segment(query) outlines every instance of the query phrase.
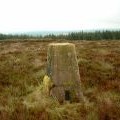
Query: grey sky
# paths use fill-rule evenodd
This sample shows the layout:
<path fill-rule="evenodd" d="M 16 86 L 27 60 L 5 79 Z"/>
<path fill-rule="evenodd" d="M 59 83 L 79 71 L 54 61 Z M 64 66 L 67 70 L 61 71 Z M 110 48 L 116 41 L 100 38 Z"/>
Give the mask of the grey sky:
<path fill-rule="evenodd" d="M 73 30 L 102 29 L 112 29 L 117 28 L 115 29 L 120 29 L 120 0 L 0 0 L 0 32 L 3 33 L 17 32 L 36 31 L 42 31 L 46 31 L 53 30 L 51 31 L 58 30 Z"/>

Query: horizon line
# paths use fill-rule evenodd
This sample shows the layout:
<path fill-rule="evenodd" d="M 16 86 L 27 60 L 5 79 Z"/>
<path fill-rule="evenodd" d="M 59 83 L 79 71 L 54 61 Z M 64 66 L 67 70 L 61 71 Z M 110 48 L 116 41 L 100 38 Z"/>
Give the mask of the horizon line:
<path fill-rule="evenodd" d="M 7 35 L 12 34 L 13 35 L 18 34 L 16 35 L 25 34 L 31 34 L 34 33 L 32 34 L 37 33 L 35 34 L 40 33 L 38 34 L 42 33 L 40 34 L 45 33 L 45 34 L 49 33 L 47 34 L 51 33 L 49 34 L 54 33 L 60 33 L 65 32 L 63 33 L 70 32 L 83 32 L 81 31 L 85 32 L 89 32 L 102 31 L 120 31 L 120 28 L 103 28 L 99 29 L 84 29 L 74 30 L 68 29 L 70 30 L 35 30 L 21 31 L 11 31 L 13 32 L 7 31 L 9 32 L 5 31 L 7 32 L 1 32 L 0 30 L 0 34 L 5 34 Z"/>

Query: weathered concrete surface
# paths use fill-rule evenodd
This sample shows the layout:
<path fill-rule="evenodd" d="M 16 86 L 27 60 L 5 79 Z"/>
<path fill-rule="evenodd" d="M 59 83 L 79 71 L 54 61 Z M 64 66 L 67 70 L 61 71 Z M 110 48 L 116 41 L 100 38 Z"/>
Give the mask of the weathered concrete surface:
<path fill-rule="evenodd" d="M 74 101 L 78 101 L 82 100 L 82 93 L 80 89 L 80 78 L 79 71 L 76 54 L 75 45 L 71 43 L 53 43 L 48 45 L 47 65 L 47 74 L 51 79 L 53 82 L 55 86 L 51 91 L 51 95 L 57 98 L 59 100 L 57 101 L 64 102 L 66 100 Z"/>

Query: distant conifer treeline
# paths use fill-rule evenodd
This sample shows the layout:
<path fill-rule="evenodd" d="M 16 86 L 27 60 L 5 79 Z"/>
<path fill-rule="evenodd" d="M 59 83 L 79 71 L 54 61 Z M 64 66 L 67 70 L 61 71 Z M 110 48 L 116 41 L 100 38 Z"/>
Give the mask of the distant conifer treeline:
<path fill-rule="evenodd" d="M 51 34 L 43 36 L 39 35 L 41 36 L 24 35 L 13 35 L 9 34 L 9 35 L 4 34 L 0 34 L 0 40 L 11 39 L 31 39 L 29 38 L 34 39 L 59 39 L 74 40 L 120 40 L 120 31 L 111 31 L 105 30 L 107 31 L 102 31 L 86 32 L 82 32 L 84 31 L 78 32 L 71 32 L 67 34 L 61 34 L 59 35 Z"/>

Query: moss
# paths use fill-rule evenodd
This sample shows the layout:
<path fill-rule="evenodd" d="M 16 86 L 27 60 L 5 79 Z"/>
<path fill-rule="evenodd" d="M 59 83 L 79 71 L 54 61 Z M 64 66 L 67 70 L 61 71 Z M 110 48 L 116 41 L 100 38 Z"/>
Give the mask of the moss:
<path fill-rule="evenodd" d="M 52 80 L 50 78 L 50 76 L 49 78 L 46 74 L 43 79 L 43 85 L 42 83 L 43 87 L 43 91 L 44 91 L 46 95 L 50 95 L 51 88 L 52 88 L 54 84 Z"/>

